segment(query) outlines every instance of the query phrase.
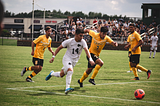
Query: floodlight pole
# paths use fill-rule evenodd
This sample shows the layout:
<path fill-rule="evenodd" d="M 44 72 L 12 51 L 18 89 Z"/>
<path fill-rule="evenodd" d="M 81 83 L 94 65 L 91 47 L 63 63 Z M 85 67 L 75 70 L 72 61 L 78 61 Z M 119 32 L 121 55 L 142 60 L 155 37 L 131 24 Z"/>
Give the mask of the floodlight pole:
<path fill-rule="evenodd" d="M 45 32 L 45 7 L 44 9 L 44 20 L 43 31 L 43 35 Z"/>
<path fill-rule="evenodd" d="M 34 30 L 34 0 L 33 0 L 32 7 L 33 5 L 32 10 L 32 40 L 33 42 Z"/>

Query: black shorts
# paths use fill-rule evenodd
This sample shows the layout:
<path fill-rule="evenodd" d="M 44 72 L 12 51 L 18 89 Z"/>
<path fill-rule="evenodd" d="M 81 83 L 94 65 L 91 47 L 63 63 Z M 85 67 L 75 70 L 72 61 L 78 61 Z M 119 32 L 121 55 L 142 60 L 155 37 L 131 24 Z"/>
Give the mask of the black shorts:
<path fill-rule="evenodd" d="M 32 61 L 34 65 L 39 65 L 43 67 L 43 62 L 44 60 L 43 59 L 35 58 L 33 57 Z"/>
<path fill-rule="evenodd" d="M 90 53 L 91 56 L 94 62 L 98 59 L 100 58 L 94 54 Z M 93 66 L 92 67 L 89 61 L 89 58 L 87 56 L 88 64 L 88 68 L 95 68 L 96 64 Z"/>
<path fill-rule="evenodd" d="M 131 51 L 128 52 L 128 57 L 132 56 L 131 55 Z"/>
<path fill-rule="evenodd" d="M 134 54 L 136 55 L 131 55 L 130 58 L 130 62 L 134 63 L 139 64 L 140 58 L 140 54 Z"/>

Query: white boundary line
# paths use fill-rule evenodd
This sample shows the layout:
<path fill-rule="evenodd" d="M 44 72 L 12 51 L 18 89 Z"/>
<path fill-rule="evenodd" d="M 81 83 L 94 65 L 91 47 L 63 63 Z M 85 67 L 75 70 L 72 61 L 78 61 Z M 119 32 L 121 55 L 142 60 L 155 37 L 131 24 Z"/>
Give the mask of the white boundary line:
<path fill-rule="evenodd" d="M 12 90 L 23 91 L 30 92 L 45 93 L 53 94 L 60 95 L 66 95 L 63 93 L 52 92 L 42 91 L 28 90 L 22 90 L 25 89 L 36 88 L 51 87 L 61 87 L 66 85 L 56 85 L 54 86 L 41 86 L 27 87 L 23 87 L 11 88 L 7 88 L 5 89 Z M 149 103 L 156 104 L 160 104 L 160 102 L 145 101 L 140 100 L 136 100 L 124 99 L 118 98 L 104 97 L 95 96 L 81 95 L 73 94 L 69 94 L 67 95 L 76 96 L 83 97 L 96 98 L 109 99 L 116 100 L 125 101 L 138 102 Z M 95 84 L 98 85 L 106 85 L 121 84 L 126 84 L 135 83 L 139 83 L 154 82 L 160 82 L 160 81 L 140 81 L 136 82 L 127 82 L 113 83 L 109 83 Z M 86 84 L 88 85 L 84 85 L 87 86 L 94 86 L 90 84 Z M 78 85 L 71 85 L 74 86 L 80 86 Z"/>

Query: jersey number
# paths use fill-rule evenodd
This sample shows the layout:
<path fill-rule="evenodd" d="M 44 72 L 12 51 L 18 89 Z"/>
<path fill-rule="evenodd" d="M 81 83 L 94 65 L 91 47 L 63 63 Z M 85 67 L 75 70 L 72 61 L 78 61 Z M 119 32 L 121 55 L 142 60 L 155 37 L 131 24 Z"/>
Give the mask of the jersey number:
<path fill-rule="evenodd" d="M 72 50 L 72 54 L 74 54 L 74 52 L 77 52 L 78 55 L 79 49 L 78 47 L 75 51 L 74 47 Z"/>

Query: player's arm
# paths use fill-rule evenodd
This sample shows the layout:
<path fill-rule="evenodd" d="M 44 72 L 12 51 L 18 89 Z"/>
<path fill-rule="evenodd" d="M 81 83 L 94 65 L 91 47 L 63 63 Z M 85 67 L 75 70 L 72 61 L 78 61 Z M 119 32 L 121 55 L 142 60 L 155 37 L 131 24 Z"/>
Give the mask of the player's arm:
<path fill-rule="evenodd" d="M 34 48 L 35 44 L 36 43 L 32 42 L 32 47 L 31 45 L 32 49 L 31 54 L 33 57 L 34 53 Z"/>
<path fill-rule="evenodd" d="M 128 44 L 124 47 L 125 49 L 130 48 L 131 44 L 130 46 L 129 42 L 126 43 Z"/>
<path fill-rule="evenodd" d="M 54 54 L 54 53 L 51 47 L 48 47 L 48 49 L 52 54 L 53 56 Z"/>
<path fill-rule="evenodd" d="M 89 59 L 90 64 L 93 66 L 95 65 L 95 64 L 88 50 L 89 49 L 85 47 L 84 49 L 86 54 Z"/>
<path fill-rule="evenodd" d="M 118 46 L 118 43 L 113 41 L 112 43 L 111 41 L 111 45 L 114 46 Z"/>
<path fill-rule="evenodd" d="M 84 29 L 84 33 L 89 33 L 90 29 Z"/>
<path fill-rule="evenodd" d="M 134 53 L 135 51 L 138 47 L 142 45 L 143 41 L 141 40 L 139 40 L 139 42 L 132 50 Z"/>
<path fill-rule="evenodd" d="M 53 62 L 55 57 L 58 53 L 62 48 L 63 48 L 62 43 L 56 50 L 54 54 L 50 60 L 49 62 L 52 63 Z"/>

